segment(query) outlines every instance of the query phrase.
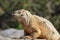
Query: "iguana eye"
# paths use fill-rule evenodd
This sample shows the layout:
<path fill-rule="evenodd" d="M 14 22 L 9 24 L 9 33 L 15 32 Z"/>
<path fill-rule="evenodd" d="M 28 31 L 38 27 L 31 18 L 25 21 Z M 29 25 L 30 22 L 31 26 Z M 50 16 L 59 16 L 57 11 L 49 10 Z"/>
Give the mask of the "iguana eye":
<path fill-rule="evenodd" d="M 18 15 L 19 14 L 22 12 L 18 11 Z"/>

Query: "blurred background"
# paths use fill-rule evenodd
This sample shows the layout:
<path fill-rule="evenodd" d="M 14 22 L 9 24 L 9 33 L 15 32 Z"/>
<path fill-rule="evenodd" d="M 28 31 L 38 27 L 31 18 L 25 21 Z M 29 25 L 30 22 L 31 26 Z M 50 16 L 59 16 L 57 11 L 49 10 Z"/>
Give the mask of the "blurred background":
<path fill-rule="evenodd" d="M 16 20 L 12 18 L 12 12 L 19 9 L 25 9 L 31 12 L 31 14 L 35 14 L 39 16 L 43 17 L 51 21 L 55 27 L 59 32 L 60 34 L 60 0 L 0 0 L 0 30 L 2 30 L 10 28 L 22 29 L 22 27 L 21 23 L 17 22 Z"/>

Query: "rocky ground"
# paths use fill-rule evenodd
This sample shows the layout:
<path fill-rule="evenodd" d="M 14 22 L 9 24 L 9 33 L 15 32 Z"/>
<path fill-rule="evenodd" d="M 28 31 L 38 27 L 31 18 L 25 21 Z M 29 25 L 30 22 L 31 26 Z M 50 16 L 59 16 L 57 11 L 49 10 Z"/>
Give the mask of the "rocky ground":
<path fill-rule="evenodd" d="M 0 31 L 0 40 L 33 40 L 31 39 L 20 39 L 20 37 L 24 35 L 24 30 L 17 30 L 12 28 L 10 29 Z M 44 39 L 32 39 L 35 40 L 46 40 Z"/>

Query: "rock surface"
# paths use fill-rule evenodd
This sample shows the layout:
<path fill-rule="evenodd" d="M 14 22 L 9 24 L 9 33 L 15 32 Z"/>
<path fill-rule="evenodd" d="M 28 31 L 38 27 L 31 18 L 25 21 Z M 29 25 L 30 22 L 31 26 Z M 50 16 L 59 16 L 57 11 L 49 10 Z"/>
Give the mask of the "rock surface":
<path fill-rule="evenodd" d="M 32 40 L 30 39 L 20 39 L 20 37 L 24 35 L 24 30 L 20 30 L 12 29 L 13 28 L 5 30 L 0 31 L 0 40 Z M 44 39 L 33 39 L 36 40 L 46 40 Z"/>
<path fill-rule="evenodd" d="M 24 30 L 20 30 L 12 29 L 8 29 L 6 30 L 0 31 L 0 35 L 4 37 L 16 38 L 19 38 L 24 35 Z"/>

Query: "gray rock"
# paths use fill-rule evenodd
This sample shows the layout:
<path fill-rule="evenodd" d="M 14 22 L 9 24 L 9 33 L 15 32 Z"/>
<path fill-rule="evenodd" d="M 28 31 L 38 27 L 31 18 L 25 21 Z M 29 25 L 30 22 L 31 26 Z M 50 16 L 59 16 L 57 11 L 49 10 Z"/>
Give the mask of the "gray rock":
<path fill-rule="evenodd" d="M 24 35 L 24 30 L 18 30 L 12 28 L 10 29 L 5 30 L 1 31 L 0 32 L 0 36 L 12 38 L 19 38 Z"/>
<path fill-rule="evenodd" d="M 1 36 L 0 35 L 0 40 L 11 40 L 13 39 L 6 37 L 8 38 Z"/>
<path fill-rule="evenodd" d="M 5 30 L 1 31 L 0 32 L 0 40 L 30 40 L 32 39 L 20 39 L 20 37 L 24 35 L 24 30 L 18 30 L 12 28 L 10 29 Z M 33 39 L 36 40 L 46 40 L 44 39 Z M 14 38 L 15 38 L 16 39 L 14 39 Z"/>

